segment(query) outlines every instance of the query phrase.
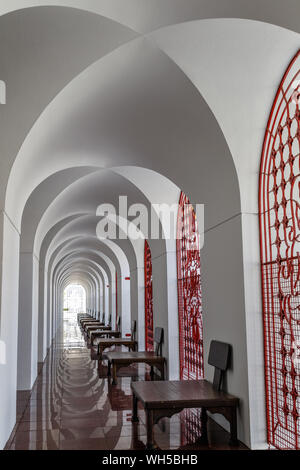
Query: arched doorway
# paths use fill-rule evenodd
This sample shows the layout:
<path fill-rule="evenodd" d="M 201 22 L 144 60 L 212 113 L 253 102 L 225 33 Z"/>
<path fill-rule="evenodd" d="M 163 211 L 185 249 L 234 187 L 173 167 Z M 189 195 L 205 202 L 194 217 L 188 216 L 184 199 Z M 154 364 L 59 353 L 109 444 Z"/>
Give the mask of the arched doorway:
<path fill-rule="evenodd" d="M 300 245 L 300 185 L 299 181 L 300 119 L 299 99 L 300 71 L 300 50 L 291 62 L 284 75 L 277 92 L 271 111 L 266 131 L 261 160 L 259 206 L 262 289 L 264 333 L 265 372 L 268 442 L 278 448 L 300 449 L 299 405 L 300 378 L 299 355 L 297 358 L 297 349 L 300 345 Z"/>
<path fill-rule="evenodd" d="M 86 293 L 84 287 L 79 284 L 70 284 L 65 288 L 64 293 L 64 315 L 66 316 L 70 315 L 74 316 L 74 314 L 81 313 L 86 313 Z"/>

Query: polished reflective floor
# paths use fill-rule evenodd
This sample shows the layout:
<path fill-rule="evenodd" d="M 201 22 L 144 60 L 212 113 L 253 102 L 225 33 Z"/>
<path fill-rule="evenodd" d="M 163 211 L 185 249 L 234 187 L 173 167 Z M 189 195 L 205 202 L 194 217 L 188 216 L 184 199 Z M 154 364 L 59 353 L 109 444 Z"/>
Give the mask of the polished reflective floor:
<path fill-rule="evenodd" d="M 112 386 L 106 375 L 105 364 L 98 370 L 98 362 L 95 358 L 96 351 L 87 347 L 74 315 L 64 318 L 64 325 L 61 333 L 51 349 L 45 363 L 41 366 L 37 380 L 31 392 L 23 391 L 18 393 L 17 414 L 17 423 L 5 449 L 18 450 L 60 450 L 135 449 L 145 449 L 146 435 L 144 410 L 139 411 L 140 423 L 131 424 L 131 392 L 130 385 L 132 380 L 150 380 L 148 371 L 144 366 L 132 367 L 120 371 L 117 386 Z M 196 415 L 183 413 L 162 421 L 155 428 L 155 438 L 157 446 L 162 449 L 245 449 L 245 446 L 232 447 L 228 445 L 229 434 L 210 419 L 208 423 L 208 444 L 194 443 L 201 433 L 201 428 Z"/>

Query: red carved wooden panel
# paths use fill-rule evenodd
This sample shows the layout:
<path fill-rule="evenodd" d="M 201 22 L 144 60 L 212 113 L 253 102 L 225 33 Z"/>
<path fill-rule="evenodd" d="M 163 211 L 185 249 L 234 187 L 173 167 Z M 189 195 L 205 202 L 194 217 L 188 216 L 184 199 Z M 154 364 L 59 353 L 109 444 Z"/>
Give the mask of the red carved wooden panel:
<path fill-rule="evenodd" d="M 152 264 L 151 251 L 148 243 L 145 239 L 144 254 L 144 262 L 145 284 L 145 345 L 147 351 L 154 351 L 153 318 L 153 293 L 152 270 Z"/>
<path fill-rule="evenodd" d="M 202 300 L 201 285 L 200 258 L 200 243 L 195 214 L 193 208 L 185 194 L 181 193 L 179 204 L 177 227 L 177 263 L 178 297 L 179 331 L 180 371 L 180 375 L 181 379 L 198 379 L 204 377 L 203 350 Z"/>
<path fill-rule="evenodd" d="M 259 213 L 260 217 L 262 295 L 263 305 L 266 398 L 268 442 L 279 449 L 300 449 L 300 367 L 297 346 L 300 347 L 300 164 L 299 160 L 300 144 L 300 50 L 290 63 L 279 86 L 271 111 L 265 135 L 262 153 L 260 175 Z"/>

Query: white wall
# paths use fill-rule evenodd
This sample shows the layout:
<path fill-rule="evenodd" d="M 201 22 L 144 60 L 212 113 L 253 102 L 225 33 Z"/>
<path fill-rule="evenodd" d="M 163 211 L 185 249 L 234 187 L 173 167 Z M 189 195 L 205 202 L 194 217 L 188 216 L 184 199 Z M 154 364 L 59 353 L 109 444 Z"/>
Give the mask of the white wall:
<path fill-rule="evenodd" d="M 19 254 L 19 245 L 20 241 L 19 234 L 6 215 L 0 212 L 0 229 L 4 229 L 0 233 L 0 250 L 2 261 L 1 313 L 0 322 L 0 337 L 2 350 L 4 349 L 5 355 L 4 360 L 0 361 L 0 400 L 1 404 L 0 411 L 0 448 L 3 448 L 15 424 L 16 418 L 16 400 L 17 378 L 17 342 L 18 320 L 18 276 Z"/>

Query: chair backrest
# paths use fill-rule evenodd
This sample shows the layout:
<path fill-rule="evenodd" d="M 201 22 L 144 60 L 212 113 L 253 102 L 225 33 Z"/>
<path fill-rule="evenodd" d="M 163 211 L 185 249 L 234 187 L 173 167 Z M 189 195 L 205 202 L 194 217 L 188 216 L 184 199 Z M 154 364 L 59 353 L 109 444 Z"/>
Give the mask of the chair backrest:
<path fill-rule="evenodd" d="M 111 321 L 112 317 L 110 313 L 109 315 L 108 320 L 108 325 L 110 326 L 111 325 Z"/>
<path fill-rule="evenodd" d="M 208 365 L 209 364 L 215 367 L 213 382 L 213 386 L 216 390 L 220 390 L 224 376 L 224 372 L 228 369 L 229 365 L 229 360 L 231 351 L 231 347 L 229 344 L 221 342 L 216 340 L 212 340 L 210 346 L 208 361 Z"/>
<path fill-rule="evenodd" d="M 116 324 L 116 328 L 119 332 L 120 331 L 121 321 L 121 319 L 119 315 L 117 318 Z"/>
<path fill-rule="evenodd" d="M 155 354 L 161 356 L 162 354 L 162 347 L 164 332 L 163 328 L 159 327 L 156 327 L 154 331 L 155 352 Z"/>
<path fill-rule="evenodd" d="M 134 340 L 135 340 L 136 334 L 136 320 L 134 320 L 132 321 L 131 330 L 131 339 Z"/>

